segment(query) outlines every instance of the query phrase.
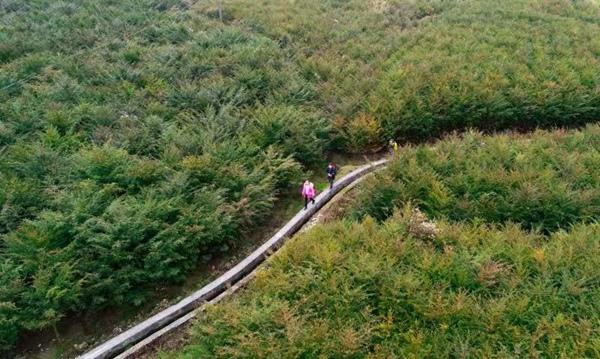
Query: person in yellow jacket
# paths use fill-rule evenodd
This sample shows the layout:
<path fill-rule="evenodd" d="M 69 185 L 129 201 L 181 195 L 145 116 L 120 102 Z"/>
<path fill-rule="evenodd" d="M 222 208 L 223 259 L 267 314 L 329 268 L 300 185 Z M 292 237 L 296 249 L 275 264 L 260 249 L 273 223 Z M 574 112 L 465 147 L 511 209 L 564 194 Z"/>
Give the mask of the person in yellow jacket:
<path fill-rule="evenodd" d="M 390 154 L 393 158 L 398 152 L 398 146 L 397 142 L 394 139 L 390 139 L 389 142 L 389 148 Z"/>

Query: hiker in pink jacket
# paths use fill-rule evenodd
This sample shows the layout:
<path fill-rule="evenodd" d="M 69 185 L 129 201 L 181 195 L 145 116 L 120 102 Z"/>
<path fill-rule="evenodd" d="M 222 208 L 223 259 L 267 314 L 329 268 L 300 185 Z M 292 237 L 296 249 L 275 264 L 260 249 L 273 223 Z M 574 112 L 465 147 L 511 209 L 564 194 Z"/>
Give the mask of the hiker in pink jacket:
<path fill-rule="evenodd" d="M 311 201 L 314 205 L 315 201 L 316 191 L 314 187 L 314 184 L 307 179 L 304 183 L 302 189 L 302 197 L 303 195 L 305 201 L 304 208 L 306 211 L 309 201 Z"/>

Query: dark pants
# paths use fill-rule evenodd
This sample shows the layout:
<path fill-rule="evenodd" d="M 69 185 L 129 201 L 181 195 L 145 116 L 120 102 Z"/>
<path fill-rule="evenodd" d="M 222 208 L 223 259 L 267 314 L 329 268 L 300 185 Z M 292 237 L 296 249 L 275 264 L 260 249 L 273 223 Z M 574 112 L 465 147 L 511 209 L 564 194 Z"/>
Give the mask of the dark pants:
<path fill-rule="evenodd" d="M 314 198 L 310 198 L 307 196 L 305 197 L 303 198 L 305 198 L 305 202 L 304 209 L 308 209 L 307 208 L 309 201 L 312 201 L 313 205 L 315 203 L 315 199 Z"/>
<path fill-rule="evenodd" d="M 328 175 L 328 179 L 330 186 L 330 190 L 333 186 L 334 180 L 335 180 L 335 176 L 333 175 Z"/>

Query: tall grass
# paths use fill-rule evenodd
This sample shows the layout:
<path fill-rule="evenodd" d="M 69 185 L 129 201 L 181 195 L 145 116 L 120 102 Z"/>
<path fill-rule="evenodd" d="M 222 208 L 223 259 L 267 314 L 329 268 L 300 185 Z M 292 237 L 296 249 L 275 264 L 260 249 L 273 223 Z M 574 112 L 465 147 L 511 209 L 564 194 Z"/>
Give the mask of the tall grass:
<path fill-rule="evenodd" d="M 515 225 L 455 224 L 443 221 L 436 222 L 435 236 L 421 236 L 414 228 L 425 223 L 415 221 L 415 213 L 409 206 L 398 211 L 385 222 L 378 224 L 369 217 L 361 222 L 339 222 L 319 227 L 297 237 L 279 252 L 241 294 L 209 308 L 198 320 L 193 329 L 191 343 L 180 351 L 162 354 L 163 358 L 233 357 L 237 358 L 290 357 L 416 357 L 420 358 L 461 357 L 595 357 L 600 355 L 598 331 L 594 329 L 600 319 L 599 279 L 596 268 L 600 263 L 600 228 L 597 224 L 577 225 L 568 232 L 558 232 L 548 237 L 524 231 Z"/>
<path fill-rule="evenodd" d="M 538 131 L 529 135 L 501 135 L 487 136 L 476 133 L 454 136 L 430 146 L 405 147 L 385 171 L 366 181 L 359 192 L 352 210 L 358 217 L 369 215 L 381 220 L 391 215 L 396 207 L 401 207 L 408 203 L 415 205 L 434 218 L 446 218 L 457 221 L 481 221 L 497 223 L 513 222 L 521 224 L 525 228 L 551 232 L 561 228 L 566 229 L 575 223 L 594 221 L 600 219 L 600 125 L 589 125 L 582 130 L 562 131 Z"/>

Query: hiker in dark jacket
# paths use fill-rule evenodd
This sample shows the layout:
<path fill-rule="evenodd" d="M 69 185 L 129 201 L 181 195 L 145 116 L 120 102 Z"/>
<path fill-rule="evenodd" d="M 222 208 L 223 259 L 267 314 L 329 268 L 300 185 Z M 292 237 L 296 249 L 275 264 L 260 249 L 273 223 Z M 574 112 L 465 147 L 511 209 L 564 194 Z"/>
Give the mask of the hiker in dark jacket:
<path fill-rule="evenodd" d="M 332 162 L 330 162 L 326 170 L 327 174 L 328 181 L 330 185 L 330 190 L 333 186 L 333 183 L 335 179 L 335 177 L 337 173 L 337 169 L 336 165 Z"/>

